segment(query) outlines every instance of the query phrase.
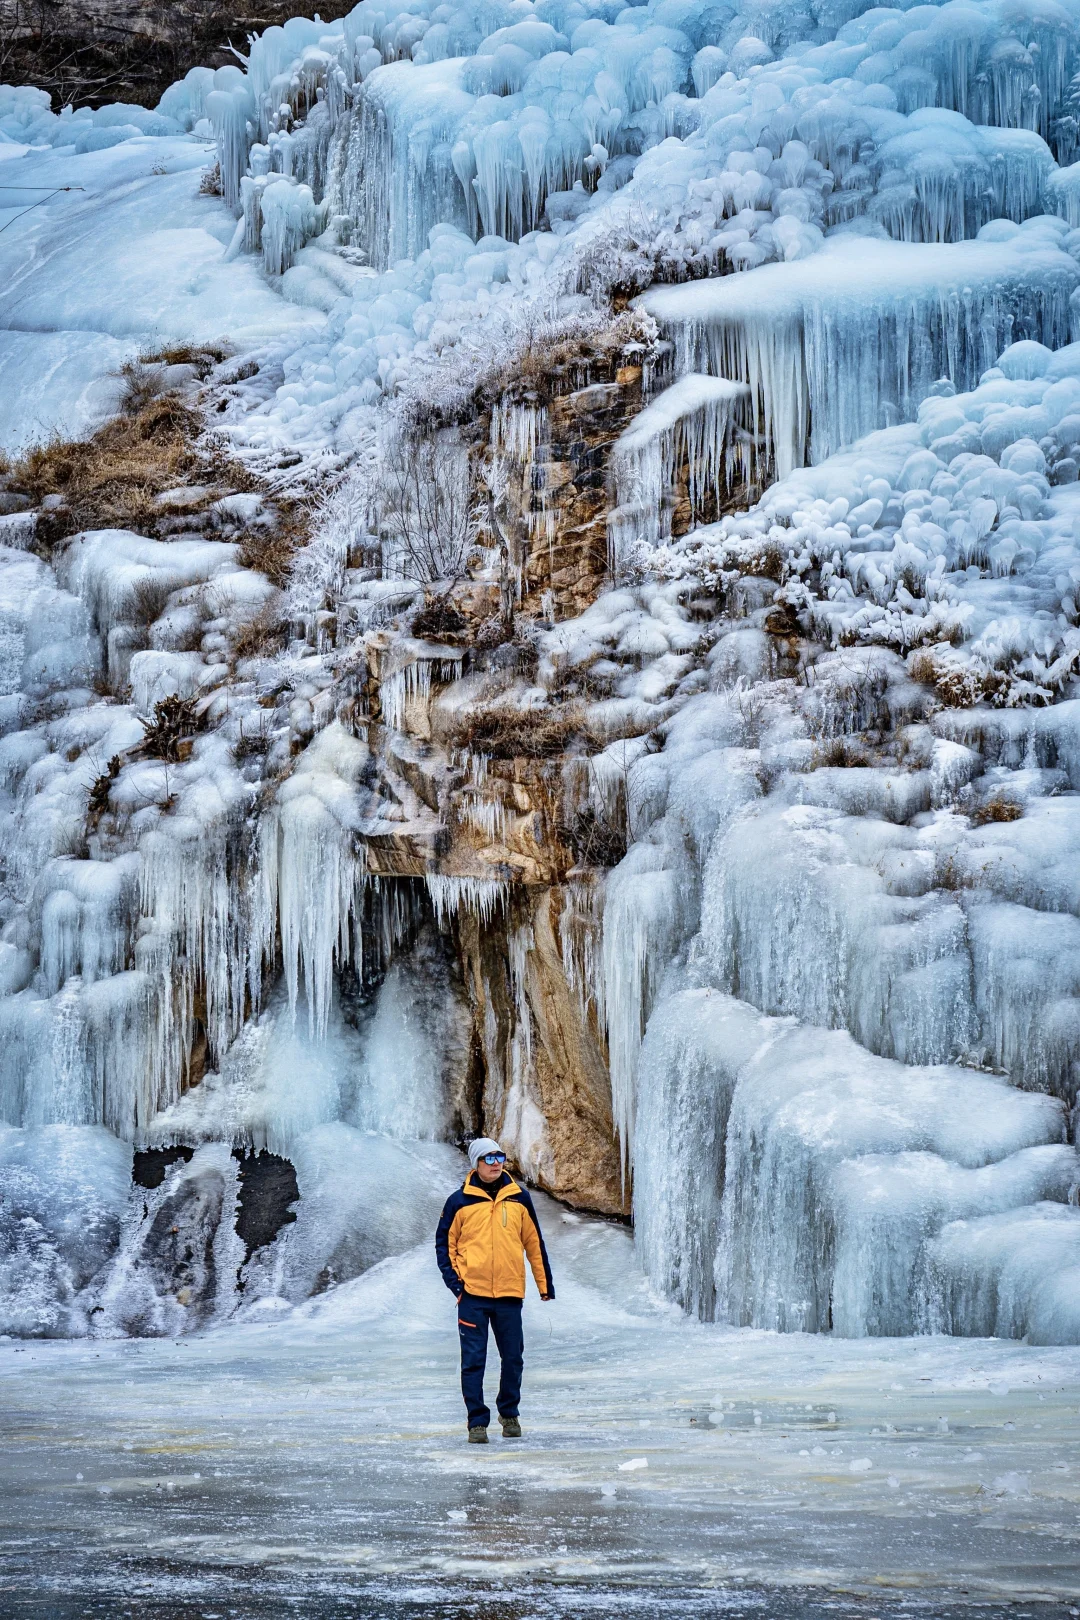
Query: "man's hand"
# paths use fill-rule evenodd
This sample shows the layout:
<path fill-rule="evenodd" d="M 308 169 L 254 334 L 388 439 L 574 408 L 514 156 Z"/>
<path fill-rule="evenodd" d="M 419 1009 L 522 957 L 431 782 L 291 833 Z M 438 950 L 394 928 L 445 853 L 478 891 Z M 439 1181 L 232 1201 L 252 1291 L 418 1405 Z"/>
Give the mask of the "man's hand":
<path fill-rule="evenodd" d="M 541 1295 L 540 1297 L 543 1302 L 547 1303 L 552 1301 L 554 1297 L 553 1295 Z"/>

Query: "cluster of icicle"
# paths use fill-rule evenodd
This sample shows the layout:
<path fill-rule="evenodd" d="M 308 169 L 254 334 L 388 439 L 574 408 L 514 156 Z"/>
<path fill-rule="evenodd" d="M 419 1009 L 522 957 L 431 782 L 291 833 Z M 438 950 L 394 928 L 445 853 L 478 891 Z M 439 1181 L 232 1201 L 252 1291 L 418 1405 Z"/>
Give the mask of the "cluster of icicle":
<path fill-rule="evenodd" d="M 806 271 L 762 284 L 772 317 L 743 332 L 734 288 L 713 307 L 655 305 L 680 345 L 679 370 L 711 371 L 752 387 L 752 435 L 738 454 L 760 463 L 756 482 L 827 454 L 873 427 L 910 417 L 929 384 L 945 371 L 967 388 L 1008 340 L 1022 332 L 1054 345 L 1066 339 L 1077 242 L 1077 114 L 1071 85 L 1080 63 L 1080 26 L 1069 13 L 1050 23 L 1039 6 L 948 0 L 933 13 L 878 9 L 846 19 L 830 39 L 808 11 L 693 8 L 658 0 L 609 16 L 598 0 L 544 0 L 462 5 L 450 19 L 428 0 L 406 6 L 364 0 L 337 23 L 294 19 L 253 39 L 246 65 L 194 70 L 164 97 L 158 115 L 170 125 L 216 133 L 224 199 L 241 216 L 230 252 L 255 251 L 298 301 L 338 312 L 326 336 L 294 357 L 279 396 L 234 432 L 251 453 L 287 438 L 314 455 L 340 421 L 372 406 L 464 343 L 475 362 L 489 331 L 531 320 L 530 305 L 565 312 L 656 271 L 669 283 L 756 269 Z M 1021 266 L 1005 232 L 1029 221 L 1062 257 Z M 854 313 L 874 301 L 879 331 L 872 354 L 864 356 Z M 345 245 L 378 274 L 303 248 L 314 238 L 332 249 Z M 779 386 L 804 348 L 808 386 L 800 395 Z M 1050 294 L 1045 309 L 1023 284 L 1037 273 Z M 1068 226 L 1051 241 L 1042 209 Z M 890 240 L 910 251 L 891 259 Z M 617 524 L 612 550 L 626 549 Z"/>

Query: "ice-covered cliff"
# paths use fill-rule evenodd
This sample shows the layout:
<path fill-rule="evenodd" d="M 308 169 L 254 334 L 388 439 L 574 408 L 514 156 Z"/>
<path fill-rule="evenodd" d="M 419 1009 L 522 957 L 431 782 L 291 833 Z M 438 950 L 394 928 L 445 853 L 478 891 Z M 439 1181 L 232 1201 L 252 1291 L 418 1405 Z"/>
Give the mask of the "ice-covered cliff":
<path fill-rule="evenodd" d="M 914 9 L 546 0 L 399 9 L 363 0 L 344 20 L 267 30 L 239 66 L 192 71 L 158 107 L 54 114 L 34 92 L 0 90 L 0 191 L 5 433 L 13 452 L 51 426 L 87 433 L 112 405 L 121 362 L 149 471 L 138 501 L 57 454 L 15 457 L 0 496 L 4 862 L 0 959 L 0 1296 L 7 1332 L 166 1332 L 333 1284 L 420 1235 L 450 1178 L 456 1142 L 481 1127 L 503 1137 L 525 1175 L 573 1204 L 634 1215 L 638 1256 L 655 1286 L 708 1319 L 854 1335 L 935 1331 L 1080 1341 L 1080 1165 L 1074 1148 L 1080 979 L 1074 833 L 1079 790 L 1080 215 L 1075 208 L 1080 9 L 952 1 Z"/>

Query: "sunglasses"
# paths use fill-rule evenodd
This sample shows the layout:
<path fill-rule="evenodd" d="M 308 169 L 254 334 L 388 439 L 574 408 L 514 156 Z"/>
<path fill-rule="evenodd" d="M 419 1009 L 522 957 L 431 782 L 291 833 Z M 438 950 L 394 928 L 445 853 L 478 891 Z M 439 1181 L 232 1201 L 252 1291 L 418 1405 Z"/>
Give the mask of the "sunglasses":
<path fill-rule="evenodd" d="M 507 1161 L 505 1153 L 487 1153 L 482 1156 L 482 1162 L 489 1166 L 499 1164 L 503 1164 Z"/>

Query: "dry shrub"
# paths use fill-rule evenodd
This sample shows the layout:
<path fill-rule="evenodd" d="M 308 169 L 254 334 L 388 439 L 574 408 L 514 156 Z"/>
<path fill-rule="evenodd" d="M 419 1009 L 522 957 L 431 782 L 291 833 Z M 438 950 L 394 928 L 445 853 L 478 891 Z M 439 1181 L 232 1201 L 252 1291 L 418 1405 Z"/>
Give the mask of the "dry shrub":
<path fill-rule="evenodd" d="M 136 625 L 149 626 L 159 618 L 164 609 L 172 588 L 168 583 L 147 576 L 137 581 L 131 593 L 131 622 Z"/>
<path fill-rule="evenodd" d="M 934 888 L 957 893 L 964 888 L 963 877 L 952 855 L 947 855 L 936 862 L 934 876 Z"/>
<path fill-rule="evenodd" d="M 786 566 L 786 555 L 778 545 L 768 544 L 761 550 L 739 558 L 738 565 L 741 572 L 753 577 L 767 578 L 779 583 L 783 580 Z"/>
<path fill-rule="evenodd" d="M 234 659 L 238 662 L 254 658 L 271 658 L 285 649 L 289 625 L 272 603 L 265 603 L 254 616 L 236 625 L 231 634 L 231 648 Z"/>
<path fill-rule="evenodd" d="M 125 362 L 119 372 L 123 383 L 120 404 L 121 411 L 129 415 L 143 411 L 151 402 L 161 396 L 165 388 L 165 381 L 161 366 L 149 362 L 141 358 Z"/>
<path fill-rule="evenodd" d="M 145 755 L 171 763 L 180 761 L 190 750 L 185 747 L 201 728 L 202 721 L 198 714 L 195 698 L 183 698 L 174 695 L 159 700 L 155 705 L 152 720 L 143 722 L 144 736 L 141 748 Z"/>
<path fill-rule="evenodd" d="M 111 757 L 105 769 L 95 780 L 89 790 L 87 809 L 87 820 L 92 829 L 96 827 L 99 820 L 109 809 L 109 798 L 112 786 L 119 775 L 123 764 L 122 756 L 118 754 Z"/>
<path fill-rule="evenodd" d="M 218 345 L 200 345 L 180 343 L 164 346 L 140 355 L 142 364 L 159 366 L 190 365 L 202 381 L 213 368 L 227 358 L 229 351 Z"/>
<path fill-rule="evenodd" d="M 272 527 L 246 530 L 240 537 L 238 559 L 241 566 L 261 573 L 279 588 L 285 588 L 289 582 L 292 563 L 296 553 L 310 540 L 311 512 L 298 502 L 278 502 L 278 518 Z"/>
<path fill-rule="evenodd" d="M 425 603 L 424 607 L 417 612 L 412 621 L 412 633 L 417 637 L 446 642 L 460 638 L 467 632 L 468 622 L 453 602 L 445 596 L 438 596 Z"/>
<path fill-rule="evenodd" d="M 213 165 L 209 166 L 201 172 L 199 191 L 200 195 L 218 196 L 222 195 L 222 180 L 220 162 L 216 160 Z"/>
<path fill-rule="evenodd" d="M 571 847 L 577 866 L 612 868 L 623 859 L 627 850 L 627 837 L 625 829 L 617 821 L 606 815 L 599 814 L 592 806 L 585 806 L 576 813 L 571 822 L 558 827 L 559 836 Z"/>
<path fill-rule="evenodd" d="M 994 823 L 1006 823 L 1021 819 L 1023 815 L 1023 808 L 1017 802 L 998 797 L 989 800 L 984 804 L 975 808 L 970 814 L 970 822 L 976 827 Z"/>
<path fill-rule="evenodd" d="M 866 751 L 860 744 L 849 737 L 840 736 L 830 740 L 815 751 L 814 767 L 868 768 L 871 763 Z"/>
<path fill-rule="evenodd" d="M 464 751 L 497 759 L 531 758 L 546 759 L 562 754 L 582 729 L 582 714 L 575 708 L 552 709 L 544 708 L 521 710 L 506 705 L 468 713 L 461 719 L 450 740 L 453 746 Z"/>
<path fill-rule="evenodd" d="M 968 708 L 984 702 L 996 707 L 1004 706 L 1009 686 L 1008 677 L 992 668 L 970 664 L 961 666 L 945 664 L 928 648 L 914 653 L 908 663 L 913 680 L 933 686 L 937 697 L 944 707 L 957 708 Z"/>
<path fill-rule="evenodd" d="M 233 748 L 234 759 L 239 763 L 255 758 L 263 758 L 270 749 L 272 738 L 267 730 L 257 730 L 249 733 L 242 732 Z"/>

